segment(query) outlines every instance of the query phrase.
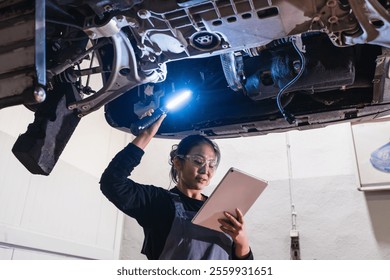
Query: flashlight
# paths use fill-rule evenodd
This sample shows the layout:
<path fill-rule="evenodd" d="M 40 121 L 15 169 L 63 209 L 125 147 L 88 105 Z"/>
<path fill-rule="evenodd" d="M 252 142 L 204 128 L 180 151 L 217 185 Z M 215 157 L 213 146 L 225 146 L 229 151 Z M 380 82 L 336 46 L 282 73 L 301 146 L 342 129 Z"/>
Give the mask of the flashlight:
<path fill-rule="evenodd" d="M 148 116 L 141 119 L 131 125 L 130 129 L 132 133 L 136 136 L 143 130 L 147 129 L 149 127 L 153 124 L 164 114 L 166 114 L 171 110 L 177 107 L 182 104 L 188 99 L 189 99 L 191 95 L 191 91 L 187 90 L 186 90 L 179 93 L 175 96 L 164 106 L 158 108 L 153 112 L 151 116 Z"/>

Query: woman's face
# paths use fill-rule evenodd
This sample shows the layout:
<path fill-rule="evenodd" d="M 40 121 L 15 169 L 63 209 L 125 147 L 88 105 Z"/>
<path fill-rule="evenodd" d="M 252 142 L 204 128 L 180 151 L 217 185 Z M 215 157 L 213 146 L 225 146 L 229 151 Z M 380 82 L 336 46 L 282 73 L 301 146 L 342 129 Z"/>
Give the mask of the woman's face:
<path fill-rule="evenodd" d="M 210 181 L 213 176 L 216 169 L 215 163 L 217 159 L 213 148 L 211 145 L 204 143 L 193 147 L 188 154 L 184 159 L 180 160 L 179 167 L 179 185 L 187 189 L 200 190 L 209 185 Z M 206 160 L 205 164 L 200 164 Z"/>

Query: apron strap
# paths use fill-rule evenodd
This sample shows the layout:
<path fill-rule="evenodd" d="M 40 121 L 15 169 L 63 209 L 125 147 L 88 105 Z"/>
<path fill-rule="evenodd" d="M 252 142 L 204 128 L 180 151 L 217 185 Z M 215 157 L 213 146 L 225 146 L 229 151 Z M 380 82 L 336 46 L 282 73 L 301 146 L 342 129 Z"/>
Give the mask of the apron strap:
<path fill-rule="evenodd" d="M 175 207 L 175 211 L 176 215 L 182 218 L 187 219 L 191 219 L 191 217 L 189 216 L 187 211 L 185 211 L 184 207 L 179 195 L 174 193 L 170 192 L 171 197 Z"/>

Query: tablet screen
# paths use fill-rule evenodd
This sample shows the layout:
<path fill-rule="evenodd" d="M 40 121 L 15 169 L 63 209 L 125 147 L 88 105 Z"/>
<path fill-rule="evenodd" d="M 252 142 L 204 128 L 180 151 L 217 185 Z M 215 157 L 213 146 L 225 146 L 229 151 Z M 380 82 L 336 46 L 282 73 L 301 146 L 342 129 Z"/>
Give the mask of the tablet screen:
<path fill-rule="evenodd" d="M 249 209 L 254 203 L 267 186 L 268 182 L 262 179 L 257 178 L 251 175 L 232 167 L 228 171 L 193 219 L 192 222 L 196 224 L 220 231 L 220 224 L 218 221 L 219 218 L 226 218 L 223 213 L 225 211 L 229 212 L 234 215 L 236 214 L 235 209 L 239 208 L 242 212 L 245 215 Z"/>

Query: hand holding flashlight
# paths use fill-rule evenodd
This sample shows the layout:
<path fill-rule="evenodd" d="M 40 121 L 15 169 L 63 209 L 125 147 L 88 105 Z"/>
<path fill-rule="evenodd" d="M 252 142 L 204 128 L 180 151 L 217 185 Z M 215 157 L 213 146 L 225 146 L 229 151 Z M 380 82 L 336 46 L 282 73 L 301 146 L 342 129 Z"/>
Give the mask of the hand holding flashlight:
<path fill-rule="evenodd" d="M 131 132 L 136 136 L 137 136 L 141 133 L 140 132 L 146 129 L 156 122 L 163 114 L 167 114 L 170 110 L 175 108 L 180 105 L 184 103 L 184 101 L 188 100 L 191 95 L 191 91 L 183 91 L 168 102 L 167 105 L 156 109 L 151 115 L 143 118 L 132 124 L 130 128 Z"/>

